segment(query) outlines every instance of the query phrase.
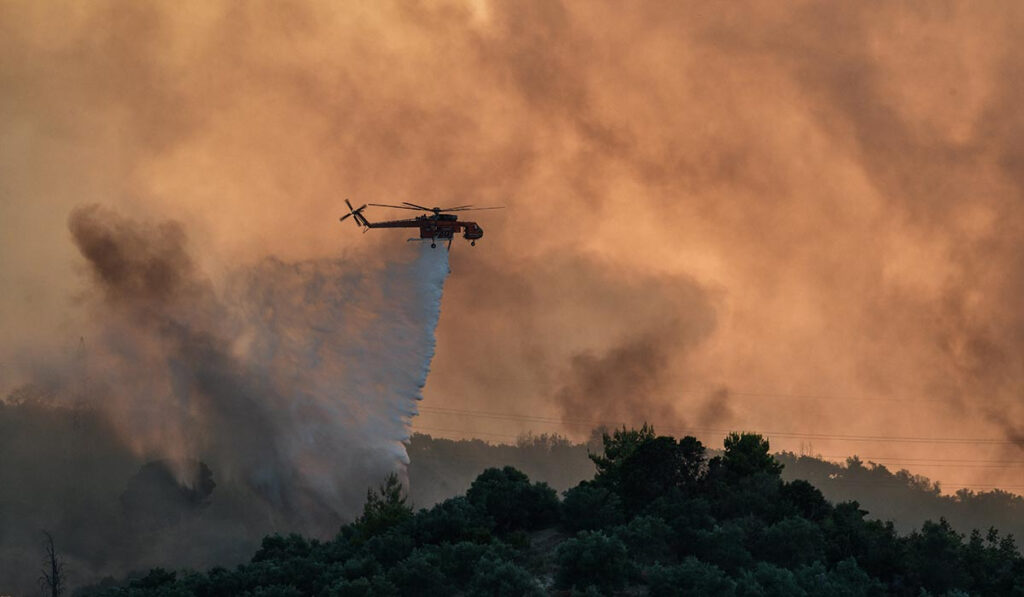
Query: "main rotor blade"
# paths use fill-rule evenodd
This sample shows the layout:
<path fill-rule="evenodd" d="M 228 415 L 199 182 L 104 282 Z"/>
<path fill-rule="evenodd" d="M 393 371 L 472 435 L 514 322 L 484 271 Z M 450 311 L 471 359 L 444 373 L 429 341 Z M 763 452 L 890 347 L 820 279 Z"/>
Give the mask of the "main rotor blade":
<path fill-rule="evenodd" d="M 401 202 L 405 205 L 411 206 L 422 210 L 429 211 L 435 211 L 431 208 L 429 208 L 407 202 Z"/>
<path fill-rule="evenodd" d="M 454 208 L 441 211 L 473 211 L 486 210 L 505 209 L 505 206 L 496 206 L 492 207 L 472 207 Z"/>
<path fill-rule="evenodd" d="M 377 204 L 372 204 L 371 202 L 370 206 L 375 206 L 393 208 L 404 209 L 418 211 L 424 210 L 425 208 L 410 207 L 399 205 Z M 425 210 L 428 211 L 433 211 L 431 210 Z"/>

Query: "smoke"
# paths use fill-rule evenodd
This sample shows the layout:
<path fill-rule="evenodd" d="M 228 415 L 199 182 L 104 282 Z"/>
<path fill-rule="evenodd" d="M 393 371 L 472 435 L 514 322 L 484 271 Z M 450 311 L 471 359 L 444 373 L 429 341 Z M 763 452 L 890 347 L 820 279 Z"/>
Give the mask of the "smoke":
<path fill-rule="evenodd" d="M 404 444 L 433 356 L 443 286 L 448 273 L 447 251 L 419 243 L 395 251 L 381 264 L 369 256 L 287 262 L 269 257 L 227 273 L 217 286 L 202 273 L 190 256 L 189 240 L 181 223 L 137 221 L 96 205 L 75 209 L 68 220 L 72 237 L 86 263 L 90 286 L 80 299 L 91 320 L 77 358 L 36 368 L 33 375 L 53 406 L 64 404 L 99 414 L 122 445 L 139 460 L 153 461 L 131 479 L 120 479 L 122 516 L 109 523 L 124 526 L 125 542 L 159 529 L 164 538 L 132 555 L 112 547 L 89 546 L 124 566 L 157 561 L 157 553 L 175 563 L 185 557 L 197 565 L 207 565 L 222 552 L 250 542 L 253 531 L 291 530 L 330 536 L 341 522 L 359 513 L 367 488 L 408 462 Z M 182 557 L 166 544 L 180 547 L 183 515 L 208 504 L 191 523 L 208 527 Z M 64 539 L 76 559 L 77 530 L 65 528 Z M 249 502 L 236 513 L 225 512 L 225 506 L 241 499 Z M 28 458 L 18 468 L 41 466 L 46 458 Z M 19 490 L 28 495 L 44 489 L 29 482 Z M 80 562 L 80 575 L 97 574 L 96 568 Z M 255 508 L 272 521 L 247 518 Z M 54 441 L 41 435 L 28 443 Z M 236 524 L 251 526 L 239 536 Z M 166 479 L 171 471 L 181 488 Z"/>
<path fill-rule="evenodd" d="M 376 270 L 348 258 L 288 263 L 271 258 L 229 274 L 220 294 L 196 269 L 186 251 L 184 230 L 174 222 L 146 225 L 94 206 L 73 211 L 69 224 L 75 242 L 86 259 L 99 296 L 90 304 L 96 320 L 96 339 L 89 344 L 88 366 L 102 374 L 86 398 L 105 411 L 137 453 L 177 459 L 203 459 L 221 477 L 242 479 L 276 508 L 308 523 L 303 527 L 323 531 L 324 514 L 350 514 L 360 505 L 364 486 L 406 460 L 402 443 L 429 369 L 447 264 L 446 250 L 415 249 Z"/>
<path fill-rule="evenodd" d="M 176 303 L 194 301 L 233 313 L 227 281 L 241 265 L 273 254 L 284 262 L 317 261 L 354 246 L 389 251 L 394 234 L 340 235 L 334 218 L 345 195 L 362 202 L 506 205 L 507 211 L 479 212 L 486 235 L 474 249 L 455 247 L 432 377 L 424 390 L 426 402 L 464 411 L 511 413 L 522 420 L 418 418 L 424 426 L 494 434 L 577 429 L 554 425 L 542 428 L 527 418 L 675 417 L 661 428 L 712 419 L 735 428 L 828 435 L 1016 439 L 1022 418 L 1024 250 L 1020 31 L 1024 14 L 1016 2 L 887 5 L 739 2 L 716 11 L 692 2 L 649 2 L 624 11 L 618 2 L 486 1 L 339 3 L 135 3 L 112 0 L 96 3 L 7 2 L 0 6 L 0 227 L 1 326 L 0 380 L 9 390 L 29 353 L 48 342 L 77 343 L 83 323 L 68 304 L 78 250 L 67 241 L 63 215 L 80 203 L 103 202 L 136 219 L 179 220 L 202 250 L 191 250 L 192 272 L 204 271 L 211 281 L 172 282 Z M 999 445 L 814 440 L 828 455 L 862 454 L 987 462 L 1018 459 Z M 583 399 L 621 356 L 651 362 L 633 368 L 636 387 L 659 387 L 591 403 Z M 950 483 L 1020 483 L 1020 471 L 942 464 L 921 472 Z M 772 437 L 774 447 L 796 450 L 800 438 Z M 715 391 L 728 390 L 728 409 L 714 411 Z M 229 350 L 227 361 L 245 372 L 245 360 Z"/>

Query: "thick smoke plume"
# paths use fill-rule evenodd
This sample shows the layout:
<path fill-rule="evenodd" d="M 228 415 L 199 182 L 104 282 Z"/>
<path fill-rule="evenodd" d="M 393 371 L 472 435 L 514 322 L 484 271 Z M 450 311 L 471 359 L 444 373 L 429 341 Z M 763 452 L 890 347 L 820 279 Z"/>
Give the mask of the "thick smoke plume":
<path fill-rule="evenodd" d="M 134 458 L 150 462 L 131 480 L 119 479 L 121 516 L 108 523 L 139 527 L 124 530 L 126 542 L 142 529 L 177 539 L 183 514 L 201 508 L 207 530 L 188 549 L 196 565 L 207 565 L 222 553 L 250 542 L 254 531 L 295 531 L 328 536 L 360 510 L 367 488 L 408 461 L 403 443 L 429 369 L 444 282 L 448 273 L 447 251 L 423 243 L 403 248 L 382 264 L 364 263 L 354 257 L 287 262 L 272 258 L 229 272 L 218 287 L 203 275 L 189 254 L 188 238 L 180 223 L 143 223 L 94 205 L 73 210 L 68 225 L 93 283 L 81 299 L 91 318 L 77 355 L 63 365 L 52 363 L 35 371 L 36 384 L 49 395 L 48 404 L 96 414 Z M 179 563 L 183 555 L 150 546 L 128 556 L 115 544 L 109 547 L 88 545 L 122 567 L 163 557 Z M 80 574 L 88 578 L 101 570 L 79 560 L 77 532 L 66 523 L 59 529 Z M 33 523 L 55 525 L 61 520 L 37 521 L 5 521 L 17 527 Z M 29 494 L 47 491 L 30 482 L 20 490 Z M 247 501 L 233 514 L 224 506 L 240 499 Z M 246 519 L 252 511 L 262 511 L 267 519 Z M 29 443 L 54 441 L 54 437 L 41 436 Z M 34 467 L 31 459 L 13 466 Z M 249 526 L 242 534 L 231 525 Z"/>
<path fill-rule="evenodd" d="M 138 453 L 178 459 L 203 459 L 221 478 L 241 479 L 276 508 L 323 532 L 324 514 L 349 515 L 360 503 L 367 484 L 405 460 L 403 442 L 432 358 L 442 288 L 448 269 L 446 251 L 418 247 L 376 270 L 349 260 L 321 260 L 291 263 L 269 258 L 230 274 L 221 293 L 199 274 L 187 253 L 185 233 L 179 223 L 141 224 L 94 206 L 73 211 L 69 224 L 75 243 L 86 259 L 100 297 L 91 307 L 97 323 L 85 365 L 97 372 L 85 398 L 107 414 Z"/>

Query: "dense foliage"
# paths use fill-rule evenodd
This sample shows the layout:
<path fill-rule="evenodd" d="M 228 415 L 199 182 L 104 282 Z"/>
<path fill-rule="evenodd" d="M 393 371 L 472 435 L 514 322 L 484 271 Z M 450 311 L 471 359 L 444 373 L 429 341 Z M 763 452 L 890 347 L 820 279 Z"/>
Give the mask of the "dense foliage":
<path fill-rule="evenodd" d="M 612 594 L 761 596 L 784 595 L 1024 595 L 1024 562 L 1012 538 L 992 529 L 963 536 L 942 519 L 901 537 L 891 523 L 868 520 L 856 501 L 832 505 L 810 482 L 782 480 L 782 465 L 770 454 L 767 440 L 756 434 L 731 434 L 721 455 L 709 458 L 699 440 L 659 436 L 646 426 L 639 430 L 622 429 L 603 436 L 604 451 L 594 457 L 596 476 L 565 492 L 562 501 L 545 483 L 532 483 L 525 474 L 511 467 L 486 469 L 464 495 L 413 513 L 395 476 L 369 494 L 363 515 L 328 541 L 308 540 L 297 535 L 268 537 L 249 563 L 232 570 L 216 568 L 204 573 L 155 570 L 115 588 L 95 589 L 90 593 L 114 596 L 238 595 L 291 596 Z"/>

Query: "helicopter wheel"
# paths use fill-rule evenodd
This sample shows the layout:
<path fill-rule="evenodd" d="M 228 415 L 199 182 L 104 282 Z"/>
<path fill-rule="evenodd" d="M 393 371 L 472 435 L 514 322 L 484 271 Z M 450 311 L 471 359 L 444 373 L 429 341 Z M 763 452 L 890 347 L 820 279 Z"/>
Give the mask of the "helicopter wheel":
<path fill-rule="evenodd" d="M 436 243 L 432 243 L 431 246 L 431 248 L 436 248 Z"/>
<path fill-rule="evenodd" d="M 471 241 L 471 246 L 475 246 L 475 241 Z"/>

